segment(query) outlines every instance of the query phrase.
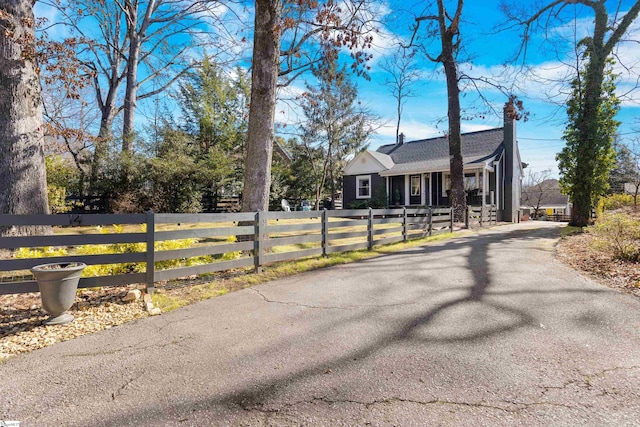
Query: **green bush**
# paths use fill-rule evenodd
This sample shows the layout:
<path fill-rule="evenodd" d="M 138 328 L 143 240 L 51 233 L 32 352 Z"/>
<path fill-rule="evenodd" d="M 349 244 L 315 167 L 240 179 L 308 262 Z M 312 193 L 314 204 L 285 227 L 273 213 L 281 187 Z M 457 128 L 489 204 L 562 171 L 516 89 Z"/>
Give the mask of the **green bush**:
<path fill-rule="evenodd" d="M 349 209 L 368 209 L 366 208 L 378 209 L 387 208 L 387 196 L 386 189 L 382 188 L 378 188 L 370 199 L 366 199 L 354 201 L 349 204 Z"/>
<path fill-rule="evenodd" d="M 52 184 L 48 184 L 47 187 L 47 193 L 49 206 L 51 214 L 58 214 L 68 212 L 72 209 L 73 205 L 72 203 L 67 203 L 65 199 L 66 199 L 66 189 Z"/>
<path fill-rule="evenodd" d="M 629 194 L 613 194 L 606 197 L 602 198 L 604 210 L 614 210 L 619 209 L 625 207 L 634 207 L 634 197 Z"/>
<path fill-rule="evenodd" d="M 594 228 L 589 231 L 594 234 L 596 238 L 596 245 L 605 250 L 611 251 L 614 257 L 622 260 L 636 262 L 640 261 L 640 220 L 624 214 L 604 214 L 597 222 Z"/>

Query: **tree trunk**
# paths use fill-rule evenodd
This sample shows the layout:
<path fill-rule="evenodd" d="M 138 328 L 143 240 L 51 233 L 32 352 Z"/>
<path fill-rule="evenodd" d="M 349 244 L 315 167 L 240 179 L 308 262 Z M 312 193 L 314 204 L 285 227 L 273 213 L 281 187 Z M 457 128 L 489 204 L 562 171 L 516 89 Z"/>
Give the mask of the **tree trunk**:
<path fill-rule="evenodd" d="M 282 8 L 282 0 L 256 0 L 251 96 L 249 117 L 243 194 L 242 201 L 242 211 L 251 212 L 259 210 L 268 210 L 275 115 L 277 80 L 280 64 L 280 32 Z"/>
<path fill-rule="evenodd" d="M 124 97 L 124 113 L 122 129 L 122 153 L 131 153 L 133 150 L 133 140 L 135 135 L 134 130 L 134 123 L 136 112 L 136 100 L 138 89 L 138 58 L 140 54 L 140 46 L 137 36 L 133 35 L 130 39 L 129 56 L 127 63 L 127 85 Z"/>
<path fill-rule="evenodd" d="M 137 102 L 137 74 L 141 40 L 136 28 L 138 19 L 136 5 L 131 5 L 128 1 L 127 6 L 129 13 L 127 28 L 129 43 L 129 49 L 127 61 L 126 84 L 124 103 L 123 118 L 122 153 L 128 153 L 133 152 L 135 111 Z"/>
<path fill-rule="evenodd" d="M 448 29 L 445 25 L 445 12 L 442 0 L 438 0 L 442 48 L 441 59 L 445 71 L 448 99 L 448 137 L 450 157 L 451 190 L 450 195 L 450 204 L 453 209 L 455 221 L 463 221 L 466 209 L 466 200 L 464 186 L 463 159 L 461 149 L 461 129 L 460 94 L 458 83 L 457 64 L 455 56 L 453 38 L 458 32 L 458 23 L 459 15 L 456 13 L 456 18 Z M 459 0 L 459 12 L 463 1 Z"/>
<path fill-rule="evenodd" d="M 35 68 L 35 33 L 32 0 L 0 0 L 0 24 L 3 29 L 0 33 L 0 214 L 49 214 L 43 143 L 43 125 L 41 91 L 38 75 Z M 0 228 L 0 236 L 17 235 L 38 232 L 30 227 Z"/>

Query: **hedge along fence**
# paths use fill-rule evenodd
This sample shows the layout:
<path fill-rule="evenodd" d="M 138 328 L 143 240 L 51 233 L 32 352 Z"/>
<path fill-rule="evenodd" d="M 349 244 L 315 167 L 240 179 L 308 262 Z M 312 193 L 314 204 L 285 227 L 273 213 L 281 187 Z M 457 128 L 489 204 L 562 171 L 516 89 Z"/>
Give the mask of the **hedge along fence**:
<path fill-rule="evenodd" d="M 0 273 L 5 277 L 7 272 L 24 271 L 42 263 L 83 262 L 90 266 L 124 264 L 132 271 L 126 273 L 81 278 L 79 288 L 86 288 L 145 283 L 148 291 L 152 293 L 156 282 L 232 269 L 252 267 L 258 273 L 264 265 L 275 262 L 361 249 L 370 249 L 375 245 L 386 244 L 450 232 L 454 228 L 451 208 L 402 208 L 326 211 L 189 214 L 146 214 L 106 215 L 102 214 L 14 215 L 0 215 L 0 226 L 53 226 L 69 232 L 75 227 L 102 227 L 117 223 L 118 233 L 64 234 L 0 238 L 0 249 L 58 247 L 70 248 L 68 255 L 42 256 L 42 252 L 35 252 L 36 258 L 0 259 Z M 37 282 L 28 275 L 7 282 L 0 279 L 0 295 L 38 291 Z M 78 248 L 85 248 L 94 245 L 98 250 L 108 245 L 121 253 L 78 253 Z M 163 242 L 187 242 L 189 247 L 172 244 L 163 246 Z M 141 232 L 122 232 L 133 225 L 140 228 Z"/>

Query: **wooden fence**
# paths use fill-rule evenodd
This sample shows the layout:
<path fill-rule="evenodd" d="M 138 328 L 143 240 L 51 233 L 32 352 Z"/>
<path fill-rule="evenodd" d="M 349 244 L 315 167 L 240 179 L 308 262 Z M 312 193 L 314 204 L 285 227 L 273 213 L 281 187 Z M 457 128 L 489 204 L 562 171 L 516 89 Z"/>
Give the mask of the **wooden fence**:
<path fill-rule="evenodd" d="M 497 210 L 495 205 L 484 206 L 486 207 L 477 206 L 479 207 L 472 206 L 468 206 L 465 216 L 465 224 L 466 228 L 481 227 L 489 225 L 495 225 L 497 222 Z"/>
<path fill-rule="evenodd" d="M 156 282 L 232 269 L 251 267 L 258 273 L 264 265 L 275 262 L 361 249 L 370 249 L 375 245 L 391 243 L 453 231 L 453 217 L 451 208 L 401 208 L 298 212 L 274 212 L 202 214 L 107 214 L 9 215 L 0 215 L 0 227 L 23 226 L 57 226 L 56 234 L 33 236 L 0 238 L 0 249 L 59 247 L 69 247 L 69 255 L 49 257 L 0 259 L 0 266 L 0 295 L 39 291 L 37 285 L 27 270 L 38 264 L 62 262 L 83 262 L 89 265 L 122 264 L 137 263 L 138 268 L 129 273 L 94 277 L 85 277 L 80 280 L 79 288 L 118 286 L 144 282 L 149 292 L 153 291 Z M 89 245 L 110 245 L 138 244 L 140 251 L 122 253 L 74 254 L 74 247 Z M 138 225 L 141 230 L 116 233 L 66 234 L 60 233 L 81 225 L 83 233 L 87 233 L 87 227 L 104 227 L 114 224 L 128 228 Z M 158 250 L 155 246 L 167 241 L 178 241 L 182 239 L 195 239 L 190 247 L 180 249 Z M 183 266 L 163 267 L 163 262 L 182 259 Z M 195 257 L 208 257 L 207 262 L 196 265 L 187 265 Z"/>

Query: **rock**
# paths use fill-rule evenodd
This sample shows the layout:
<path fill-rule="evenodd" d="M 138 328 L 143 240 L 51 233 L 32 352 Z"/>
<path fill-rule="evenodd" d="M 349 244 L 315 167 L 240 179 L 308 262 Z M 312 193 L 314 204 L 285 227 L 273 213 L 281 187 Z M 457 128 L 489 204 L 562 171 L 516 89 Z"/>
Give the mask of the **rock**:
<path fill-rule="evenodd" d="M 160 315 L 162 313 L 160 308 L 155 307 L 148 311 L 150 316 Z"/>
<path fill-rule="evenodd" d="M 130 302 L 139 300 L 142 294 L 140 290 L 136 289 L 132 290 L 130 290 L 122 299 L 123 302 Z"/>
<path fill-rule="evenodd" d="M 90 303 L 86 301 L 81 301 L 77 303 L 77 306 L 78 310 L 85 310 L 89 308 L 90 307 Z"/>
<path fill-rule="evenodd" d="M 147 303 L 152 303 L 152 298 L 150 294 L 144 294 L 144 302 Z"/>
<path fill-rule="evenodd" d="M 152 302 L 147 302 L 145 305 L 147 311 L 150 312 L 154 307 L 154 306 Z"/>
<path fill-rule="evenodd" d="M 34 304 L 30 306 L 30 310 L 34 310 L 38 309 L 38 305 Z"/>

